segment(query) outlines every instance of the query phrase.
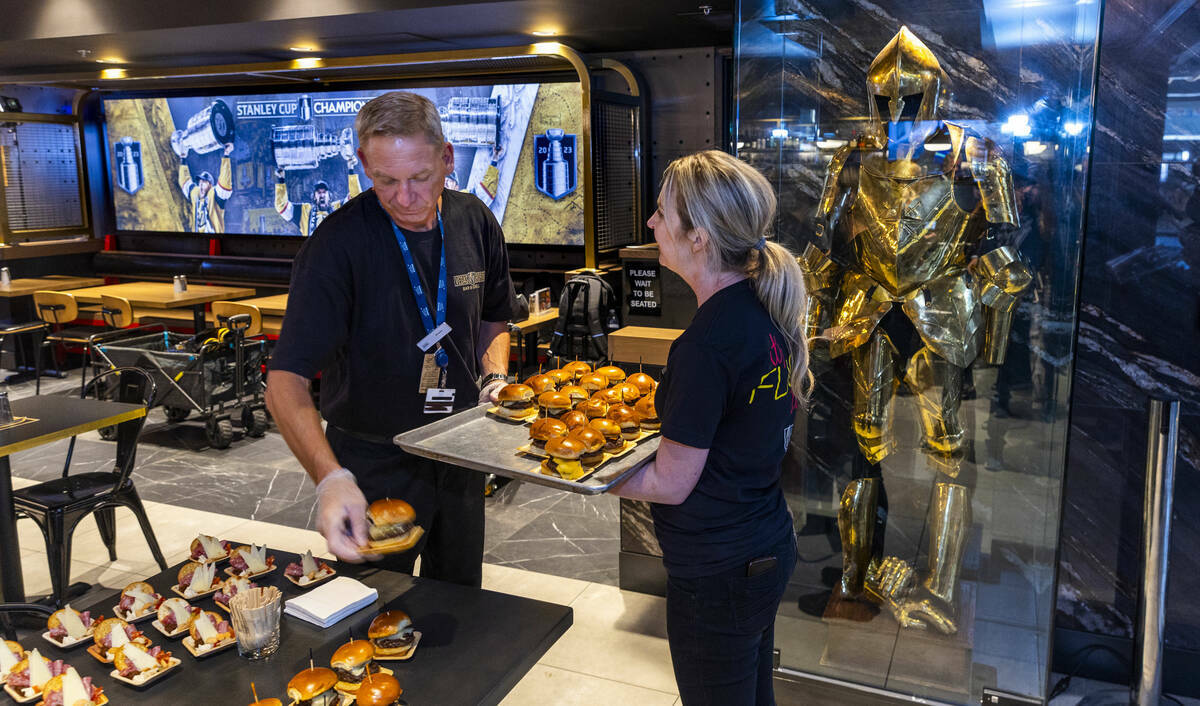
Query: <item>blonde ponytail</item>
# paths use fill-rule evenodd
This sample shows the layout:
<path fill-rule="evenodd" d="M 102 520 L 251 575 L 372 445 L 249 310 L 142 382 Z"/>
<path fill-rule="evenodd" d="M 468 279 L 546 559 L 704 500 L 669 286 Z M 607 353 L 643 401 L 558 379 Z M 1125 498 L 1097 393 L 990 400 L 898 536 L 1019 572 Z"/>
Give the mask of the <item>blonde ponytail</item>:
<path fill-rule="evenodd" d="M 766 239 L 774 217 L 777 203 L 774 190 L 764 176 L 752 167 L 724 152 L 710 150 L 685 156 L 670 163 L 664 173 L 662 191 L 669 196 L 687 231 L 702 228 L 708 233 L 710 254 L 715 268 L 746 274 L 751 279 L 757 296 L 786 340 L 791 366 L 791 386 L 796 398 L 804 400 L 808 387 L 808 348 L 804 333 L 807 310 L 807 300 L 803 276 L 795 256 L 784 246 Z"/>

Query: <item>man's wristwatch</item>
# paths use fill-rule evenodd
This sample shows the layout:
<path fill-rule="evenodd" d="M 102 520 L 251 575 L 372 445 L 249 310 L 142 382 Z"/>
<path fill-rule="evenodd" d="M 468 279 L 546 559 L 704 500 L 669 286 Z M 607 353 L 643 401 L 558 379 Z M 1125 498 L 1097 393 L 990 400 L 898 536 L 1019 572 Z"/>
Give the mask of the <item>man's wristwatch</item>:
<path fill-rule="evenodd" d="M 483 376 L 479 384 L 480 390 L 495 380 L 507 380 L 507 375 L 502 373 L 490 373 Z"/>

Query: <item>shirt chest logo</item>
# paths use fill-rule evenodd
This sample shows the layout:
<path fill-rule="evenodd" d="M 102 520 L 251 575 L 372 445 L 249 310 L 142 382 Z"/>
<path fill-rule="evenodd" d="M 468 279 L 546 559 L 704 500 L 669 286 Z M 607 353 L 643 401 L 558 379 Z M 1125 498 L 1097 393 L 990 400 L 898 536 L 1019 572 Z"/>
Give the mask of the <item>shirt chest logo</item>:
<path fill-rule="evenodd" d="M 485 271 L 477 271 L 454 275 L 453 280 L 453 285 L 464 291 L 478 290 L 485 279 Z"/>

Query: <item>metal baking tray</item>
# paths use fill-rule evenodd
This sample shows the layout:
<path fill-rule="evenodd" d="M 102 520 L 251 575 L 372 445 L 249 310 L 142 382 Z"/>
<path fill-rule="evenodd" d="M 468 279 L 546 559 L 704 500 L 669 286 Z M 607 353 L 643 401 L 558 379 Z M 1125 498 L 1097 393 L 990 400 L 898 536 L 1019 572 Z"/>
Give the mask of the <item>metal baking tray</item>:
<path fill-rule="evenodd" d="M 639 442 L 632 452 L 606 461 L 595 473 L 574 482 L 539 472 L 540 460 L 515 451 L 529 440 L 528 425 L 504 420 L 487 414 L 490 404 L 482 404 L 396 436 L 393 442 L 409 453 L 475 470 L 586 495 L 602 494 L 654 458 L 661 437 L 657 435 Z"/>

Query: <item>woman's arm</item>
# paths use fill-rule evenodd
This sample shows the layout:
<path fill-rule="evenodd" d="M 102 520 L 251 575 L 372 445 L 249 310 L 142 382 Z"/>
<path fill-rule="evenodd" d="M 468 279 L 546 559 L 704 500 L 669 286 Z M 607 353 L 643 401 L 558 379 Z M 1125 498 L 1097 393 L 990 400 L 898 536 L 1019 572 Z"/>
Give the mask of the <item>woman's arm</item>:
<path fill-rule="evenodd" d="M 709 450 L 691 447 L 663 438 L 654 460 L 626 480 L 615 486 L 610 492 L 621 497 L 670 505 L 678 505 L 685 501 L 695 487 L 706 462 Z"/>

